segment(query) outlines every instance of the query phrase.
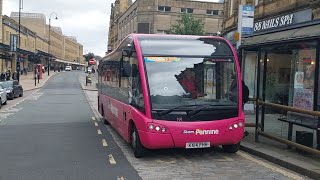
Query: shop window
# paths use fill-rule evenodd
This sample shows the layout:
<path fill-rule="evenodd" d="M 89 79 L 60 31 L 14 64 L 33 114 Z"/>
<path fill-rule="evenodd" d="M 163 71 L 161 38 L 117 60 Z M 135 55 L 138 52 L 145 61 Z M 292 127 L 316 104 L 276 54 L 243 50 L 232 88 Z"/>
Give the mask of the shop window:
<path fill-rule="evenodd" d="M 266 87 L 265 86 L 266 101 L 283 105 L 288 105 L 296 108 L 309 110 L 313 110 L 314 104 L 314 90 L 316 51 L 314 43 L 308 43 L 302 42 L 300 43 L 289 44 L 278 46 L 274 46 L 271 48 L 267 48 L 263 51 L 265 51 L 267 56 Z M 263 64 L 264 57 L 261 61 L 262 65 Z"/>

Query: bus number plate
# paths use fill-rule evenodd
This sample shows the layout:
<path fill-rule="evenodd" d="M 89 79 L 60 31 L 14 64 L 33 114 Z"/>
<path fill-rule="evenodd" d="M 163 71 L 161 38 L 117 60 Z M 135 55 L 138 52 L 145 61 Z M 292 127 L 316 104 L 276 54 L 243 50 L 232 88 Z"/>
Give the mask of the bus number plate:
<path fill-rule="evenodd" d="M 189 142 L 191 143 L 186 143 L 186 147 L 187 149 L 196 148 L 206 148 L 210 147 L 210 142 Z"/>

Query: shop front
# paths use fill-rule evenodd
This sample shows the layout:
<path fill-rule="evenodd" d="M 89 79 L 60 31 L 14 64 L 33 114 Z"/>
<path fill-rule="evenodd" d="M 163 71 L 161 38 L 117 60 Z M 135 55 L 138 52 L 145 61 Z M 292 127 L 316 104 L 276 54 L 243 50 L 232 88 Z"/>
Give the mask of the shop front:
<path fill-rule="evenodd" d="M 264 132 L 299 143 L 300 133 L 308 134 L 309 139 L 305 139 L 310 143 L 304 145 L 312 148 L 316 147 L 320 148 L 320 123 L 318 114 L 320 110 L 320 81 L 319 69 L 320 37 L 320 21 L 311 21 L 310 10 L 305 10 L 298 12 L 284 15 L 260 21 L 255 23 L 256 32 L 253 36 L 245 37 L 240 50 L 242 58 L 242 70 L 243 78 L 250 90 L 250 96 L 258 101 L 254 103 L 261 102 L 262 106 L 256 107 L 253 103 L 246 106 L 248 111 L 255 112 L 250 120 L 255 121 L 257 128 Z M 286 19 L 286 23 L 282 27 L 278 27 L 282 19 Z M 304 13 L 303 19 L 298 17 Z M 261 124 L 260 128 L 257 124 Z"/>

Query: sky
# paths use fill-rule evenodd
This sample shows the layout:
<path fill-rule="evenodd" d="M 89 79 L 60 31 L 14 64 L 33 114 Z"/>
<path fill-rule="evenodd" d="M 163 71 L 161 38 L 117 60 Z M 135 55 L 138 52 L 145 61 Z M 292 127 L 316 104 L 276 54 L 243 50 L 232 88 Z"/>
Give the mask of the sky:
<path fill-rule="evenodd" d="M 61 27 L 64 35 L 71 36 L 75 36 L 78 42 L 84 46 L 84 53 L 93 52 L 95 55 L 104 56 L 107 46 L 108 31 L 109 21 L 111 9 L 111 4 L 116 0 L 93 0 L 89 1 L 79 0 L 23 0 L 23 8 L 22 12 L 35 13 L 41 13 L 45 15 L 48 23 L 49 15 L 53 12 L 57 13 L 58 17 L 58 20 L 54 20 L 54 14 L 51 18 L 51 25 Z M 3 14 L 9 16 L 11 12 L 19 12 L 19 0 L 3 0 Z M 209 1 L 216 2 L 220 0 L 198 0 L 201 1 Z"/>

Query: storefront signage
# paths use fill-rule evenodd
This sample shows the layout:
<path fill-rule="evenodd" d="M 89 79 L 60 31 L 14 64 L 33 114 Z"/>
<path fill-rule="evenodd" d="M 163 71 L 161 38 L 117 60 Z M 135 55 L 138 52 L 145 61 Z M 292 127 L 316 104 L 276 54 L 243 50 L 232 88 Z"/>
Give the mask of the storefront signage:
<path fill-rule="evenodd" d="M 267 19 L 263 19 L 265 20 L 255 22 L 254 27 L 254 31 L 255 33 L 272 29 L 274 29 L 300 23 L 310 21 L 312 20 L 312 10 L 310 9 L 306 9 L 308 10 L 305 10 L 288 14 L 275 17 Z"/>

